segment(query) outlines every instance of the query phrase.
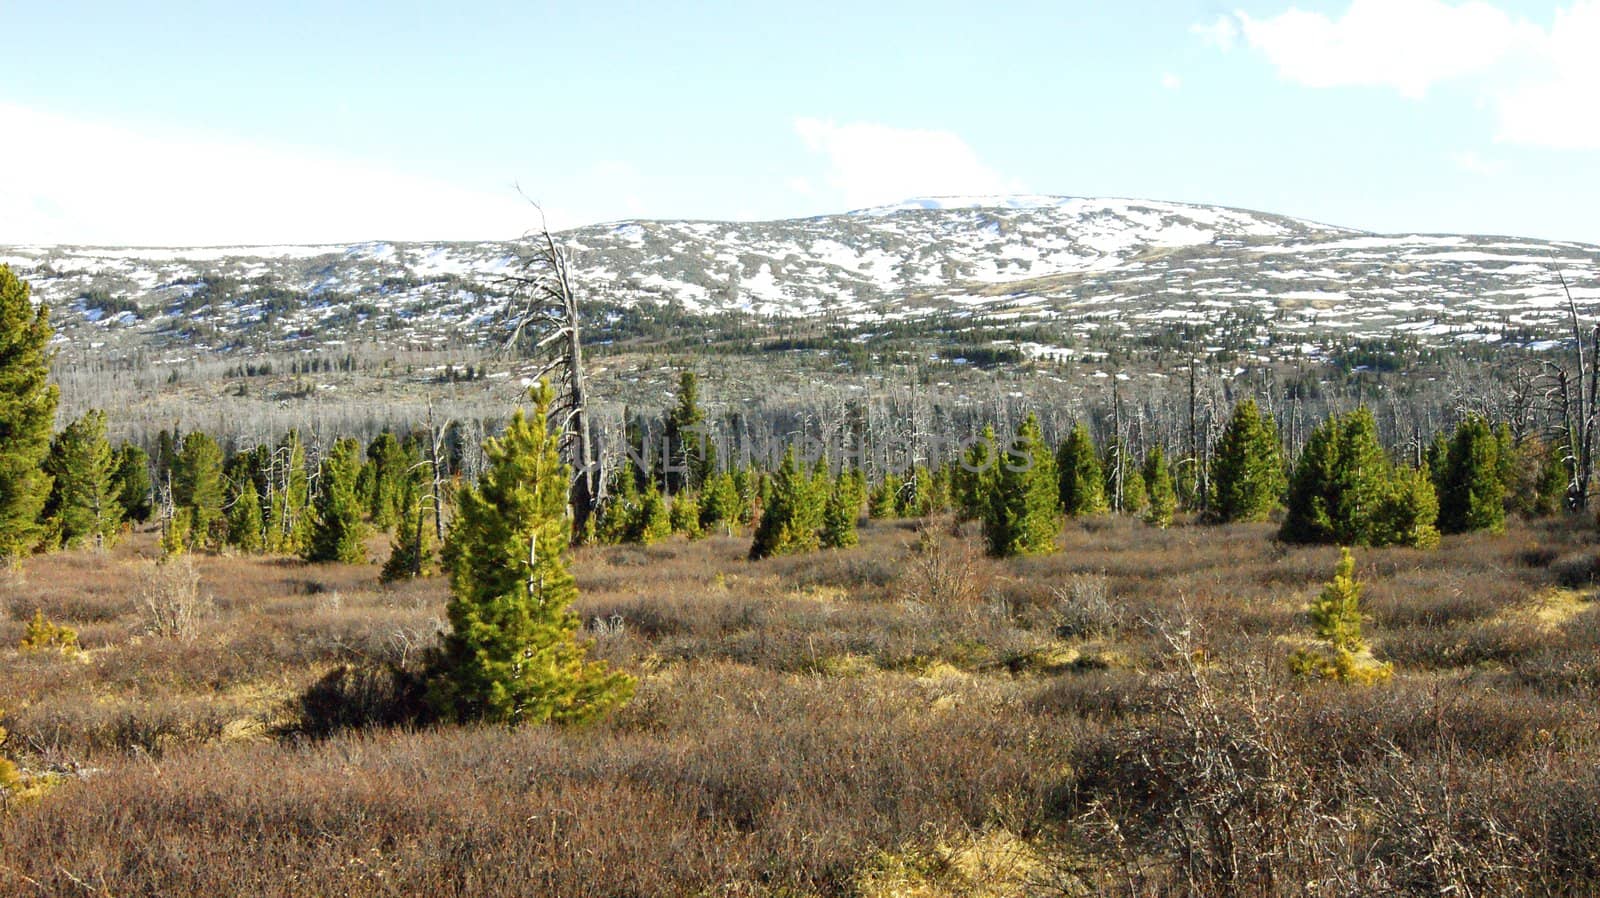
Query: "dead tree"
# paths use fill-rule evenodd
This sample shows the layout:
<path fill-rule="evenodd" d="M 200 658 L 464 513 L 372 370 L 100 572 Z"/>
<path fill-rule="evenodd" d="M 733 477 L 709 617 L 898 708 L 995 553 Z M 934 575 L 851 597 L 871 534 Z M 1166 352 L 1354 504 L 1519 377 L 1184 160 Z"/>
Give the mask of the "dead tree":
<path fill-rule="evenodd" d="M 1576 306 L 1564 277 L 1558 269 L 1557 274 L 1566 297 L 1575 348 L 1576 372 L 1568 371 L 1567 366 L 1545 361 L 1546 396 L 1560 416 L 1567 445 L 1565 455 L 1569 471 L 1568 504 L 1573 511 L 1586 511 L 1593 471 L 1593 452 L 1597 407 L 1600 397 L 1600 373 L 1595 369 L 1600 360 L 1600 323 L 1594 327 L 1591 337 L 1591 348 L 1586 358 L 1584 348 L 1584 336 Z"/>
<path fill-rule="evenodd" d="M 605 482 L 596 452 L 583 363 L 580 309 L 568 255 L 551 232 L 540 209 L 541 228 L 524 236 L 524 245 L 516 269 L 506 278 L 512 287 L 505 310 L 511 326 L 504 349 L 515 349 L 526 338 L 531 344 L 531 356 L 541 363 L 534 380 L 552 377 L 557 396 L 549 415 L 555 425 L 562 456 L 573 472 L 569 491 L 574 537 L 581 537 L 601 501 Z"/>

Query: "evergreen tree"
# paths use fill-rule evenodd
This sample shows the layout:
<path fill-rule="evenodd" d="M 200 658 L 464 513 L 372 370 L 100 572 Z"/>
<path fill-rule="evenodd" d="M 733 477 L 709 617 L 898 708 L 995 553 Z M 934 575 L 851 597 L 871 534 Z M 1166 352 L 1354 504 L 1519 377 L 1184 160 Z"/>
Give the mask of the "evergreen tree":
<path fill-rule="evenodd" d="M 228 543 L 243 553 L 256 554 L 262 552 L 265 546 L 265 527 L 260 497 L 255 480 L 247 466 L 236 466 L 235 475 L 229 479 L 233 492 L 227 514 L 228 526 Z"/>
<path fill-rule="evenodd" d="M 1340 650 L 1355 653 L 1364 647 L 1361 631 L 1362 615 L 1360 604 L 1362 584 L 1355 579 L 1353 558 L 1348 548 L 1343 548 L 1333 580 L 1326 584 L 1320 594 L 1311 604 L 1309 612 L 1317 636 Z"/>
<path fill-rule="evenodd" d="M 340 439 L 322 461 L 319 470 L 311 536 L 303 553 L 305 560 L 315 562 L 365 563 L 367 559 L 363 539 L 362 514 L 355 490 L 355 484 L 359 466 L 360 445 L 353 439 Z"/>
<path fill-rule="evenodd" d="M 1375 423 L 1369 410 L 1363 406 L 1342 417 L 1330 417 L 1311 433 L 1290 480 L 1288 510 L 1280 530 L 1280 538 L 1287 542 L 1373 545 L 1376 514 L 1389 489 L 1390 465 L 1377 440 Z"/>
<path fill-rule="evenodd" d="M 208 547 L 219 544 L 226 535 L 223 514 L 225 498 L 222 451 L 216 442 L 203 432 L 195 431 L 185 436 L 172 470 L 172 499 L 175 507 L 189 509 L 189 540 L 191 546 Z"/>
<path fill-rule="evenodd" d="M 28 284 L 18 279 L 7 265 L 0 265 L 0 564 L 12 562 L 35 549 L 41 536 L 40 513 L 51 491 L 51 480 L 42 467 L 49 450 L 58 399 L 58 387 L 48 382 L 52 353 L 48 347 L 52 335 L 46 305 L 33 306 Z"/>
<path fill-rule="evenodd" d="M 1095 447 L 1086 427 L 1080 421 L 1058 449 L 1054 465 L 1058 479 L 1058 501 L 1065 514 L 1072 517 L 1102 513 L 1107 510 L 1103 484 L 1103 473 Z M 1003 458 L 1001 464 L 1002 471 L 1008 462 Z"/>
<path fill-rule="evenodd" d="M 1264 520 L 1278 506 L 1286 486 L 1277 431 L 1272 418 L 1259 410 L 1254 400 L 1246 399 L 1236 405 L 1215 450 L 1212 469 L 1214 500 L 1211 505 L 1215 519 L 1224 522 Z"/>
<path fill-rule="evenodd" d="M 1529 467 L 1537 466 L 1536 482 L 1533 490 L 1534 496 L 1527 513 L 1533 516 L 1547 516 L 1556 514 L 1564 508 L 1568 481 L 1567 470 L 1560 447 L 1555 445 L 1545 446 L 1535 439 L 1526 450 L 1530 457 Z"/>
<path fill-rule="evenodd" d="M 1448 445 L 1442 476 L 1438 477 L 1442 487 L 1438 497 L 1438 526 L 1444 533 L 1461 533 L 1478 530 L 1500 531 L 1504 529 L 1504 476 L 1500 463 L 1500 444 L 1486 419 L 1472 415 L 1460 423 Z"/>
<path fill-rule="evenodd" d="M 100 548 L 108 547 L 114 540 L 123 519 L 123 512 L 116 475 L 116 456 L 105 437 L 105 415 L 102 411 L 92 410 L 67 426 L 54 438 L 44 467 L 53 484 L 44 509 L 51 542 L 70 548 L 89 542 Z"/>
<path fill-rule="evenodd" d="M 685 371 L 680 374 L 677 402 L 667 417 L 665 439 L 668 462 L 665 475 L 667 489 L 675 493 L 686 489 L 699 490 L 713 477 L 716 469 L 716 450 L 709 437 L 704 414 L 698 403 L 698 380 L 693 372 Z"/>
<path fill-rule="evenodd" d="M 983 517 L 986 512 L 989 492 L 989 480 L 995 475 L 996 459 L 996 438 L 992 425 L 987 425 L 979 438 L 968 443 L 955 470 L 952 485 L 958 516 L 964 520 L 975 520 Z"/>
<path fill-rule="evenodd" d="M 612 544 L 628 541 L 635 530 L 640 511 L 640 504 L 635 474 L 631 460 L 624 458 L 621 463 L 613 470 L 608 487 L 607 498 L 602 510 L 598 527 L 598 537 L 602 542 Z"/>
<path fill-rule="evenodd" d="M 1148 496 L 1148 501 L 1144 516 L 1145 523 L 1164 528 L 1171 524 L 1176 505 L 1172 478 L 1161 447 L 1153 446 L 1146 457 L 1143 476 Z"/>
<path fill-rule="evenodd" d="M 650 480 L 639 499 L 636 516 L 631 520 L 626 541 L 645 545 L 650 545 L 668 537 L 672 531 L 671 522 L 668 509 L 654 481 Z"/>
<path fill-rule="evenodd" d="M 369 483 L 364 495 L 366 514 L 376 528 L 386 531 L 393 527 L 401 514 L 400 490 L 402 481 L 411 465 L 419 460 L 408 456 L 397 436 L 386 429 L 367 447 L 367 464 L 362 467 Z"/>
<path fill-rule="evenodd" d="M 683 534 L 692 540 L 701 539 L 705 534 L 700 524 L 700 499 L 695 493 L 684 491 L 675 495 L 670 505 L 669 518 L 671 532 Z"/>
<path fill-rule="evenodd" d="M 1106 447 L 1102 468 L 1104 480 L 1103 493 L 1111 510 L 1119 513 L 1138 514 L 1143 511 L 1147 498 L 1144 480 L 1139 466 L 1135 464 L 1131 455 L 1118 442 L 1114 441 Z"/>
<path fill-rule="evenodd" d="M 764 507 L 748 556 L 753 560 L 774 556 L 814 551 L 819 545 L 817 530 L 820 522 L 816 519 L 808 479 L 797 461 L 793 447 L 786 451 L 772 484 L 771 497 Z"/>
<path fill-rule="evenodd" d="M 703 493 L 700 505 L 700 527 L 709 533 L 713 528 L 724 527 L 730 534 L 733 527 L 739 524 L 741 512 L 741 501 L 736 481 L 732 472 L 722 471 L 714 476 Z"/>
<path fill-rule="evenodd" d="M 139 523 L 148 521 L 153 512 L 149 455 L 140 447 L 131 443 L 124 443 L 117 452 L 117 467 L 115 477 L 117 484 L 119 502 L 122 506 L 125 519 Z"/>
<path fill-rule="evenodd" d="M 380 573 L 380 581 L 387 583 L 422 576 L 429 572 L 431 551 L 430 534 L 426 512 L 430 498 L 421 468 L 399 478 L 396 502 L 401 510 L 391 542 L 391 552 Z"/>
<path fill-rule="evenodd" d="M 579 620 L 570 607 L 578 590 L 565 562 L 572 528 L 567 514 L 570 472 L 558 455 L 558 437 L 549 428 L 547 416 L 554 393 L 544 383 L 533 392 L 536 408 L 531 421 L 519 408 L 505 433 L 484 443 L 487 468 L 478 484 L 459 493 L 456 512 L 443 555 L 452 593 L 447 611 L 451 628 L 430 664 L 428 701 L 442 718 L 460 720 L 484 719 L 505 724 L 587 721 L 628 700 L 635 686 L 633 678 L 587 658 L 587 646 L 578 640 Z"/>
<path fill-rule="evenodd" d="M 843 471 L 834 482 L 824 509 L 820 539 L 822 546 L 830 548 L 846 548 L 858 544 L 857 525 L 862 505 L 865 500 L 864 483 L 859 471 Z"/>
<path fill-rule="evenodd" d="M 1438 504 L 1433 483 L 1425 469 L 1397 468 L 1389 480 L 1389 488 L 1381 504 L 1371 542 L 1375 545 L 1402 545 L 1417 548 L 1432 548 L 1437 546 L 1440 538 L 1435 523 L 1438 517 Z"/>
<path fill-rule="evenodd" d="M 871 493 L 868 512 L 872 519 L 891 519 L 899 516 L 899 499 L 903 486 L 901 478 L 893 472 L 886 472 L 883 479 Z"/>
<path fill-rule="evenodd" d="M 297 430 L 289 430 L 273 451 L 267 471 L 268 475 L 267 505 L 268 551 L 301 556 L 309 543 L 312 524 L 309 483 L 304 446 Z"/>
<path fill-rule="evenodd" d="M 983 529 L 989 553 L 998 557 L 1049 553 L 1055 550 L 1055 538 L 1059 530 L 1057 515 L 1060 482 L 1053 457 L 1043 439 L 1036 415 L 1030 414 L 999 459 L 995 475 L 989 479 L 989 494 Z M 1098 490 L 1099 480 L 1097 471 L 1094 482 Z"/>

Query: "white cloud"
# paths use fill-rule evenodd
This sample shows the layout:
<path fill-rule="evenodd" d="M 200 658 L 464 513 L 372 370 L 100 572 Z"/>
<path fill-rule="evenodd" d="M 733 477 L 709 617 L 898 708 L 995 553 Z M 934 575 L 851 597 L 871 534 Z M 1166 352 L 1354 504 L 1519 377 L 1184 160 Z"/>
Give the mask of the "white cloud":
<path fill-rule="evenodd" d="M 1163 88 L 1169 90 L 1176 90 L 1182 87 L 1182 79 L 1174 73 L 1168 72 L 1161 76 L 1160 83 Z"/>
<path fill-rule="evenodd" d="M 1578 0 L 1556 10 L 1548 29 L 1485 2 L 1446 3 L 1441 0 L 1353 0 L 1343 14 L 1335 17 L 1293 8 L 1259 20 L 1241 11 L 1219 18 L 1215 23 L 1192 28 L 1205 42 L 1226 51 L 1241 37 L 1244 43 L 1267 58 L 1283 79 L 1314 88 L 1362 86 L 1390 88 L 1407 97 L 1420 100 L 1437 84 L 1466 80 L 1498 118 L 1498 139 L 1507 143 L 1565 149 L 1600 149 L 1600 117 L 1590 114 L 1600 77 L 1600 0 Z"/>
<path fill-rule="evenodd" d="M 794 121 L 795 130 L 811 151 L 826 155 L 831 165 L 823 180 L 828 187 L 838 192 L 847 204 L 856 208 L 892 203 L 915 197 L 1019 193 L 1023 189 L 1018 180 L 1007 178 L 983 163 L 965 141 L 949 131 L 905 129 L 870 123 L 837 124 L 830 120 L 799 118 Z"/>
<path fill-rule="evenodd" d="M 1600 149 L 1600 116 L 1595 115 L 1595 97 L 1600 81 L 1600 1 L 1586 0 L 1557 11 L 1551 29 L 1541 38 L 1538 70 L 1527 78 L 1493 94 L 1499 117 L 1498 139 L 1510 143 L 1564 149 Z"/>
<path fill-rule="evenodd" d="M 1436 0 L 1355 0 L 1338 20 L 1294 8 L 1270 18 L 1256 19 L 1242 12 L 1235 14 L 1247 45 L 1265 54 L 1284 78 L 1312 87 L 1365 86 L 1390 86 L 1409 98 L 1421 98 L 1436 83 L 1483 71 L 1519 48 L 1537 41 L 1540 29 L 1481 1 L 1452 5 Z"/>
<path fill-rule="evenodd" d="M 1239 36 L 1239 29 L 1236 21 L 1232 16 L 1222 15 L 1209 25 L 1197 25 L 1191 26 L 1191 32 L 1199 36 L 1204 43 L 1226 52 L 1232 51 Z"/>
<path fill-rule="evenodd" d="M 65 243 L 139 245 L 210 245 L 301 242 L 338 242 L 375 239 L 504 238 L 522 233 L 537 217 L 509 186 L 501 193 L 478 191 L 404 173 L 211 135 L 151 134 L 0 103 L 0 121 L 6 122 L 7 139 L 0 142 L 0 243 Z M 563 217 L 552 210 L 553 225 Z"/>

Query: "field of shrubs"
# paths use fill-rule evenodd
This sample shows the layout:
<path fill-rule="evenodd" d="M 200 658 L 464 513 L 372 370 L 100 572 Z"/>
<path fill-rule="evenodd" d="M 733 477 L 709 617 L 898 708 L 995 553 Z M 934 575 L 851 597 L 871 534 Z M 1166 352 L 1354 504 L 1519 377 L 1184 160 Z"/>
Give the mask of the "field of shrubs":
<path fill-rule="evenodd" d="M 1446 536 L 1438 549 L 1359 549 L 1353 555 L 1370 676 L 1360 683 L 1296 671 L 1292 660 L 1319 640 L 1308 610 L 1339 567 L 1340 549 L 1280 544 L 1273 522 L 1156 528 L 1111 515 L 1070 521 L 1053 555 L 989 558 L 976 525 L 942 518 L 864 522 L 856 548 L 748 561 L 749 535 L 577 549 L 578 610 L 595 655 L 639 679 L 632 701 L 584 727 L 406 726 L 407 675 L 441 630 L 448 588 L 440 577 L 380 586 L 377 565 L 315 564 L 267 556 L 187 555 L 160 565 L 156 533 L 137 533 L 107 553 L 79 550 L 29 558 L 0 585 L 1 750 L 20 772 L 0 811 L 0 892 L 9 895 L 820 895 L 1123 895 L 1127 896 L 1594 895 L 1600 885 L 1600 608 L 1592 599 L 1600 552 L 1592 521 L 1512 522 L 1504 533 Z"/>

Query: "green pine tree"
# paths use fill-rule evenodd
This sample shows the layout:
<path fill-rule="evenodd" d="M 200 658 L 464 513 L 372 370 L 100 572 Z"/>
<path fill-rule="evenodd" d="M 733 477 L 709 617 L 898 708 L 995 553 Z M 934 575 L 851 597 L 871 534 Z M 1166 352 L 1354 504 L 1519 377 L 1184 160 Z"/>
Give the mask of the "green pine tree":
<path fill-rule="evenodd" d="M 999 557 L 1050 553 L 1056 550 L 1055 539 L 1059 529 L 1058 513 L 1059 481 L 1054 459 L 1043 439 L 1036 415 L 1030 414 L 1000 457 L 995 475 L 989 479 L 989 494 L 983 528 L 989 554 Z"/>
<path fill-rule="evenodd" d="M 400 512 L 391 544 L 391 552 L 380 573 L 381 582 L 389 583 L 430 574 L 431 564 L 430 528 L 427 518 L 428 503 L 431 499 L 424 477 L 424 471 L 419 468 L 400 478 L 396 499 Z"/>
<path fill-rule="evenodd" d="M 1103 473 L 1096 449 L 1086 427 L 1080 422 L 1058 448 L 1054 464 L 1058 479 L 1058 502 L 1065 514 L 1072 517 L 1102 513 L 1107 510 L 1103 485 Z"/>
<path fill-rule="evenodd" d="M 1374 545 L 1378 521 L 1377 512 L 1391 487 L 1391 465 L 1378 442 L 1375 423 L 1370 410 L 1363 406 L 1341 417 L 1331 417 L 1313 430 L 1290 478 L 1288 507 L 1279 535 L 1285 542 Z"/>
<path fill-rule="evenodd" d="M 1443 485 L 1438 497 L 1438 524 L 1443 533 L 1461 533 L 1479 530 L 1502 531 L 1505 524 L 1505 473 L 1500 468 L 1501 445 L 1486 420 L 1478 416 L 1470 416 L 1459 424 L 1448 445 L 1444 461 L 1444 469 L 1437 481 Z"/>
<path fill-rule="evenodd" d="M 1171 474 L 1160 446 L 1153 446 L 1146 457 L 1143 476 L 1148 497 L 1144 518 L 1147 524 L 1163 528 L 1171 524 L 1176 506 L 1176 498 Z"/>
<path fill-rule="evenodd" d="M 587 646 L 578 640 L 579 620 L 570 607 L 578 591 L 565 562 L 572 528 L 567 514 L 570 471 L 561 461 L 547 418 L 553 394 L 543 383 L 533 392 L 536 408 L 531 421 L 519 408 L 505 433 L 484 443 L 487 468 L 479 484 L 462 490 L 443 555 L 452 594 L 447 610 L 451 629 L 429 666 L 428 701 L 442 718 L 460 720 L 483 719 L 507 724 L 587 722 L 630 699 L 635 686 L 633 678 L 587 658 Z"/>
<path fill-rule="evenodd" d="M 312 532 L 302 557 L 311 562 L 365 563 L 367 559 L 363 539 L 362 511 L 356 493 L 356 480 L 359 468 L 360 445 L 353 439 L 338 440 L 319 466 L 317 492 L 312 519 Z"/>
<path fill-rule="evenodd" d="M 1433 483 L 1426 470 L 1397 467 L 1390 478 L 1388 491 L 1380 506 L 1372 539 L 1373 545 L 1402 545 L 1417 548 L 1434 548 L 1440 543 L 1439 531 L 1435 525 L 1438 517 L 1438 504 Z"/>
<path fill-rule="evenodd" d="M 958 515 L 962 520 L 975 520 L 985 516 L 990 488 L 989 480 L 995 475 L 996 459 L 996 438 L 992 425 L 987 425 L 978 438 L 968 443 L 954 472 L 952 488 Z"/>
<path fill-rule="evenodd" d="M 259 554 L 265 549 L 265 525 L 260 496 L 252 468 L 252 457 L 242 454 L 236 459 L 229 481 L 231 492 L 227 513 L 228 533 L 228 544 L 239 551 L 248 554 Z"/>
<path fill-rule="evenodd" d="M 741 510 L 741 499 L 733 472 L 723 471 L 714 476 L 705 489 L 700 506 L 700 526 L 706 533 L 720 527 L 730 534 L 740 522 Z"/>
<path fill-rule="evenodd" d="M 869 501 L 869 516 L 874 519 L 892 519 L 899 516 L 900 508 L 899 498 L 903 488 L 903 482 L 900 477 L 892 472 L 888 472 L 872 492 Z"/>
<path fill-rule="evenodd" d="M 864 499 L 864 481 L 856 471 L 844 471 L 835 479 L 824 509 L 820 539 L 822 546 L 830 548 L 846 548 L 858 544 L 857 524 Z"/>
<path fill-rule="evenodd" d="M 1215 450 L 1212 465 L 1213 500 L 1210 507 L 1216 520 L 1226 522 L 1263 520 L 1278 507 L 1286 486 L 1277 431 L 1272 418 L 1259 410 L 1254 400 L 1246 399 L 1236 405 Z"/>
<path fill-rule="evenodd" d="M 631 460 L 625 458 L 613 470 L 608 483 L 606 500 L 601 511 L 597 534 L 600 541 L 609 544 L 621 543 L 630 539 L 630 535 L 635 529 L 640 510 L 637 477 Z"/>
<path fill-rule="evenodd" d="M 115 476 L 120 501 L 125 519 L 139 523 L 147 522 L 153 513 L 152 484 L 150 473 L 150 458 L 142 448 L 131 443 L 124 443 L 117 452 L 117 468 Z"/>
<path fill-rule="evenodd" d="M 176 507 L 189 509 L 189 539 L 191 547 L 211 547 L 220 544 L 226 535 L 226 522 L 224 518 L 225 492 L 223 472 L 223 452 L 216 442 L 203 432 L 196 431 L 185 435 L 172 468 L 172 499 Z"/>
<path fill-rule="evenodd" d="M 1360 651 L 1364 646 L 1361 632 L 1362 616 L 1360 605 L 1362 584 L 1355 579 L 1353 558 L 1348 548 L 1343 548 L 1333 580 L 1326 584 L 1317 598 L 1311 603 L 1309 611 L 1312 623 L 1317 636 L 1335 647 L 1353 653 Z"/>
<path fill-rule="evenodd" d="M 267 470 L 267 505 L 268 551 L 291 555 L 302 555 L 309 543 L 312 526 L 312 511 L 304 445 L 297 430 L 290 430 L 272 452 Z"/>
<path fill-rule="evenodd" d="M 669 508 L 669 520 L 671 532 L 685 535 L 691 540 L 701 539 L 705 534 L 700 524 L 700 500 L 697 494 L 685 491 L 674 496 Z"/>
<path fill-rule="evenodd" d="M 694 372 L 684 371 L 680 375 L 676 404 L 666 418 L 665 440 L 668 464 L 666 474 L 667 488 L 675 493 L 688 489 L 699 490 L 713 477 L 716 469 L 716 450 L 709 437 L 704 414 L 698 403 L 698 381 Z"/>
<path fill-rule="evenodd" d="M 399 495 L 402 481 L 408 470 L 418 459 L 409 457 L 398 438 L 391 431 L 385 430 L 367 447 L 367 464 L 362 467 L 369 482 L 363 496 L 367 517 L 378 530 L 387 531 L 395 525 L 402 511 Z"/>
<path fill-rule="evenodd" d="M 764 508 L 748 556 L 753 560 L 775 556 L 813 551 L 819 547 L 818 527 L 808 479 L 797 460 L 792 446 L 786 452 L 772 483 L 771 496 Z"/>
<path fill-rule="evenodd" d="M 639 499 L 637 513 L 631 521 L 626 537 L 626 541 L 643 545 L 650 545 L 670 536 L 672 529 L 668 509 L 654 481 L 650 480 Z"/>
<path fill-rule="evenodd" d="M 113 543 L 123 519 L 119 485 L 116 479 L 117 457 L 105 437 L 105 413 L 92 409 L 53 438 L 44 471 L 52 478 L 52 488 L 44 511 L 51 542 L 70 548 L 88 543 L 105 549 Z"/>
<path fill-rule="evenodd" d="M 53 354 L 49 348 L 52 332 L 46 305 L 33 306 L 28 284 L 18 279 L 7 265 L 0 265 L 0 565 L 14 562 L 37 547 L 41 534 L 40 513 L 51 491 L 51 482 L 42 465 L 48 454 L 58 399 L 58 388 L 48 381 Z"/>

